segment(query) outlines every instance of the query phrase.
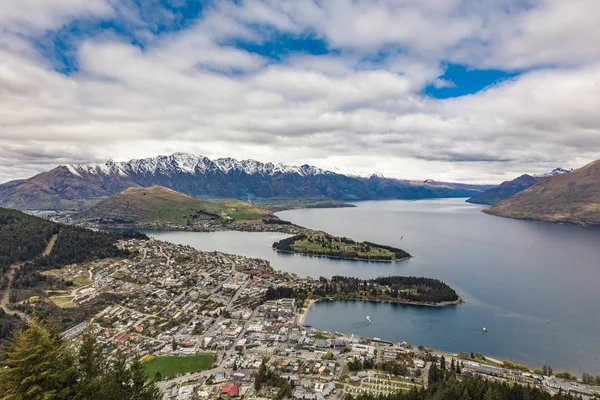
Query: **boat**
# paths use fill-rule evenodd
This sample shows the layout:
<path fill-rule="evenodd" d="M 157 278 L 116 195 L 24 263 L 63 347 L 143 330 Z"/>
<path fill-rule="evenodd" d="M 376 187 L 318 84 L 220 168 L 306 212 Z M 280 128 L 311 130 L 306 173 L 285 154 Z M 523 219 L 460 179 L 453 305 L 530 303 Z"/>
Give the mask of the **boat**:
<path fill-rule="evenodd" d="M 488 332 L 487 328 L 485 327 L 483 327 L 482 331 L 483 329 L 483 332 Z"/>

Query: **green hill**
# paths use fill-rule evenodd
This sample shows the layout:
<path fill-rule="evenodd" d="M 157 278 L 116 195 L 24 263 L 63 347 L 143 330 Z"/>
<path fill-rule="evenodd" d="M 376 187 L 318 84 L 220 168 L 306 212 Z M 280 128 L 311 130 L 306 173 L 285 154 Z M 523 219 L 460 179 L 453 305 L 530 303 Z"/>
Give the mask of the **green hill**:
<path fill-rule="evenodd" d="M 199 200 L 178 192 L 159 186 L 153 186 L 145 188 L 130 188 L 118 194 L 105 199 L 80 215 L 81 218 L 109 224 L 139 224 L 162 223 L 185 225 L 191 220 L 207 220 L 230 219 L 245 223 L 259 223 L 265 220 L 278 219 L 269 211 L 242 201 L 225 199 L 215 203 Z"/>

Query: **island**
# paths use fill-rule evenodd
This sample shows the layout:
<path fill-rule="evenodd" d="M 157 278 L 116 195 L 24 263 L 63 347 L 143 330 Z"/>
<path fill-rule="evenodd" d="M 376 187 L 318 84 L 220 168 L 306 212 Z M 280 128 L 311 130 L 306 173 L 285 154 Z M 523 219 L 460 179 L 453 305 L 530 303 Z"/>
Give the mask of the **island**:
<path fill-rule="evenodd" d="M 367 261 L 392 262 L 401 261 L 410 258 L 410 254 L 401 249 L 388 246 L 380 245 L 369 242 L 357 242 L 348 238 L 335 236 L 322 232 L 310 232 L 300 234 L 284 239 L 273 244 L 273 249 L 279 252 L 295 253 L 316 256 L 345 259 Z"/>
<path fill-rule="evenodd" d="M 284 298 L 294 298 L 301 304 L 309 304 L 313 302 L 328 299 L 382 301 L 388 301 L 398 303 L 428 306 L 446 306 L 459 304 L 463 302 L 454 289 L 441 280 L 423 277 L 391 276 L 365 280 L 353 277 L 333 276 L 330 280 L 322 277 L 306 285 L 286 286 L 281 286 L 274 288 L 269 288 L 266 293 L 266 298 L 270 300 Z"/>

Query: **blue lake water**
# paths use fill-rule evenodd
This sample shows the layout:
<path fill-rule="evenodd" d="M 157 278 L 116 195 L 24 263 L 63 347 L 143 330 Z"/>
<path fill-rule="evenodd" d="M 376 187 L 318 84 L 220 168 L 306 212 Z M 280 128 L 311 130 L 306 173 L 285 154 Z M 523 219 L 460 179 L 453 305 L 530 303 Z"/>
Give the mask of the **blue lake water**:
<path fill-rule="evenodd" d="M 322 302 L 312 306 L 305 321 L 317 329 L 352 333 L 396 341 L 405 341 L 447 351 L 474 351 L 534 366 L 549 364 L 556 370 L 600 373 L 600 229 L 505 219 L 480 213 L 482 207 L 465 203 L 463 199 L 438 199 L 440 200 L 360 202 L 356 208 L 290 210 L 277 214 L 282 218 L 303 226 L 353 238 L 400 247 L 415 257 L 400 263 L 370 263 L 309 257 L 276 253 L 271 250 L 271 244 L 287 235 L 267 233 L 218 232 L 214 233 L 166 232 L 151 233 L 156 238 L 191 245 L 201 250 L 216 250 L 268 259 L 274 268 L 314 277 L 340 275 L 366 278 L 387 275 L 415 275 L 442 279 L 457 290 L 466 303 L 455 307 L 436 308 L 356 301 Z M 359 324 L 368 314 L 374 323 L 367 326 Z M 481 332 L 485 325 L 489 333 Z"/>

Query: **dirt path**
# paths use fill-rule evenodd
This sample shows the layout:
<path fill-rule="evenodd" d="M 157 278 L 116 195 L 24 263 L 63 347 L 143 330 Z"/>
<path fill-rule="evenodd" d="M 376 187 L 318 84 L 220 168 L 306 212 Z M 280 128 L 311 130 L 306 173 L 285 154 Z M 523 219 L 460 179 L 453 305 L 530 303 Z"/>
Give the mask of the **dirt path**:
<path fill-rule="evenodd" d="M 11 265 L 9 270 L 8 275 L 9 280 L 6 289 L 2 293 L 2 297 L 0 301 L 0 308 L 4 309 L 7 314 L 15 315 L 15 314 L 25 320 L 29 320 L 30 317 L 18 311 L 10 310 L 5 307 L 9 302 L 10 293 L 10 289 L 12 285 L 15 273 L 24 263 L 23 261 L 22 263 Z M 48 256 L 51 252 L 57 239 L 57 235 L 53 235 L 47 244 L 46 248 L 42 254 L 42 256 Z"/>
<path fill-rule="evenodd" d="M 57 234 L 56 234 L 52 236 L 47 245 L 46 248 L 42 254 L 42 256 L 48 256 L 51 252 L 55 244 L 57 238 Z"/>

